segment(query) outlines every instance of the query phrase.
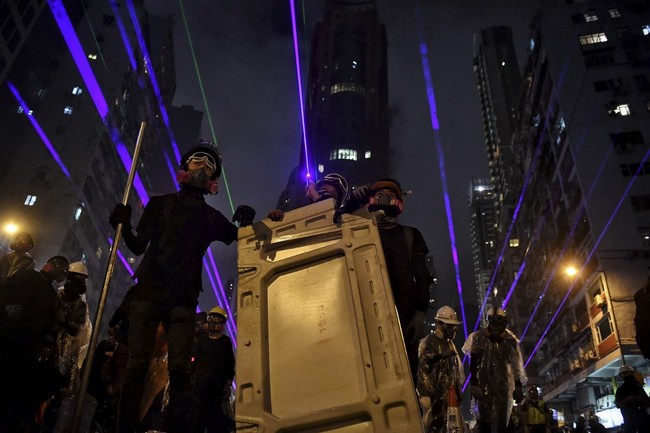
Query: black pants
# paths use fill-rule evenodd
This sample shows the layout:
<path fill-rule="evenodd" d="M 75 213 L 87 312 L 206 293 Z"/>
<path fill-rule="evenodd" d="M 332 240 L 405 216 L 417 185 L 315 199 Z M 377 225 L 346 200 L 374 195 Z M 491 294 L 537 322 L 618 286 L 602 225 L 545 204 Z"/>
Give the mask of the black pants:
<path fill-rule="evenodd" d="M 118 433 L 133 433 L 139 430 L 140 409 L 144 385 L 159 324 L 161 321 L 167 337 L 168 351 L 168 365 L 170 385 L 169 420 L 169 433 L 186 433 L 194 421 L 192 413 L 190 377 L 191 373 L 191 360 L 196 312 L 192 307 L 165 307 L 153 302 L 133 300 L 130 305 L 129 324 L 129 355 L 126 376 L 120 399 L 118 417 Z"/>

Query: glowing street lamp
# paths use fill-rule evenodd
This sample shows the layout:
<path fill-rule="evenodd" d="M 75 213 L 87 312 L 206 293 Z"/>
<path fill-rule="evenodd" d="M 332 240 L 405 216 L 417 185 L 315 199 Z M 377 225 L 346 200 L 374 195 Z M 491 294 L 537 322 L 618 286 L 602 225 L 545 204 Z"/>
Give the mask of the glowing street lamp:
<path fill-rule="evenodd" d="M 566 267 L 565 272 L 569 277 L 573 277 L 578 274 L 578 269 L 575 267 L 571 265 L 570 265 Z"/>
<path fill-rule="evenodd" d="M 7 223 L 4 227 L 3 229 L 5 233 L 6 233 L 9 235 L 13 235 L 17 232 L 19 228 L 16 224 L 12 223 Z"/>

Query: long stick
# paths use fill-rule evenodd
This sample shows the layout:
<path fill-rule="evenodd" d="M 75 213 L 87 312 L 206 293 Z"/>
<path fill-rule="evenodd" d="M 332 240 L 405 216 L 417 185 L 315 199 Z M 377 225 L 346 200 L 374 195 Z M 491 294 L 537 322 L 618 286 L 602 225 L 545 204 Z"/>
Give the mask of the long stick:
<path fill-rule="evenodd" d="M 88 387 L 94 356 L 108 292 L 110 281 L 114 270 L 117 253 L 117 249 L 122 236 L 123 224 L 118 224 L 115 234 L 109 257 L 103 285 L 100 296 L 94 323 L 88 348 L 87 356 L 85 362 L 85 366 L 78 394 L 72 426 L 72 432 L 83 433 L 79 432 L 79 428 L 84 405 L 85 395 Z M 135 174 L 136 174 L 137 164 L 146 126 L 146 122 L 142 122 L 140 128 L 125 189 L 122 200 L 123 205 L 127 205 Z"/>

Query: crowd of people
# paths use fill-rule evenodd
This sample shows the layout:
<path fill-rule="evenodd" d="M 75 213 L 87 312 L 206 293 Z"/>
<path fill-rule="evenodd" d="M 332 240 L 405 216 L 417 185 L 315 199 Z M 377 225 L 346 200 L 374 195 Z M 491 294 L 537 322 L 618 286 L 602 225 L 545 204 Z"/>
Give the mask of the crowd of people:
<path fill-rule="evenodd" d="M 183 155 L 178 173 L 179 191 L 151 198 L 136 225 L 132 226 L 130 205 L 117 204 L 108 220 L 113 229 L 121 226 L 126 245 L 133 254 L 143 256 L 134 277 L 136 284 L 129 288 L 119 307 L 112 313 L 106 338 L 96 346 L 93 365 L 84 365 L 92 328 L 85 296 L 89 269 L 81 262 L 69 263 L 65 256 L 52 256 L 38 272 L 29 252 L 35 243 L 28 233 L 19 233 L 11 246 L 12 252 L 0 258 L 0 433 L 27 432 L 70 432 L 82 369 L 91 369 L 80 432 L 88 430 L 93 422 L 98 431 L 125 433 L 149 431 L 226 433 L 234 430 L 231 396 L 236 364 L 231 339 L 223 332 L 229 316 L 219 305 L 208 312 L 197 313 L 198 297 L 202 287 L 202 262 L 205 251 L 214 240 L 228 245 L 237 239 L 238 228 L 252 224 L 256 212 L 248 205 L 239 206 L 230 220 L 205 202 L 205 195 L 218 193 L 218 180 L 221 173 L 221 154 L 211 142 L 200 141 Z M 345 177 L 332 172 L 305 187 L 310 202 L 332 200 L 336 209 L 333 225 L 339 223 L 341 214 L 354 212 L 364 207 L 374 213 L 414 385 L 417 390 L 425 432 L 463 431 L 466 427 L 457 408 L 465 378 L 462 362 L 453 340 L 460 322 L 454 309 L 446 305 L 437 310 L 433 333 L 427 323 L 432 277 L 426 265 L 427 246 L 419 229 L 398 223 L 404 208 L 404 191 L 396 179 L 384 178 L 350 190 Z M 479 433 L 512 433 L 515 422 L 527 433 L 545 433 L 551 426 L 551 417 L 535 386 L 523 392 L 526 379 L 518 338 L 507 328 L 507 315 L 501 308 L 488 310 L 485 327 L 471 334 L 461 348 L 470 361 L 470 390 Z M 266 215 L 271 221 L 282 221 L 285 212 L 275 208 Z M 513 400 L 520 403 L 513 412 Z"/>

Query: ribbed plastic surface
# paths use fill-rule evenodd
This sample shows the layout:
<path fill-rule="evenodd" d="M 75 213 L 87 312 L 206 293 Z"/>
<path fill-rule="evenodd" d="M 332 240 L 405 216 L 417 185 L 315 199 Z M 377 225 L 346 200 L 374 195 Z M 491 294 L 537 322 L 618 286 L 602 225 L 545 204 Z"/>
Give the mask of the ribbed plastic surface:
<path fill-rule="evenodd" d="M 238 341 L 236 372 L 237 389 L 235 411 L 238 432 L 281 432 L 288 431 L 354 433 L 377 432 L 421 432 L 418 404 L 413 387 L 377 229 L 373 218 L 363 211 L 358 215 L 344 215 L 342 224 L 333 224 L 334 209 L 332 199 L 286 213 L 282 222 L 263 221 L 239 230 L 238 255 L 239 270 L 237 323 Z"/>

